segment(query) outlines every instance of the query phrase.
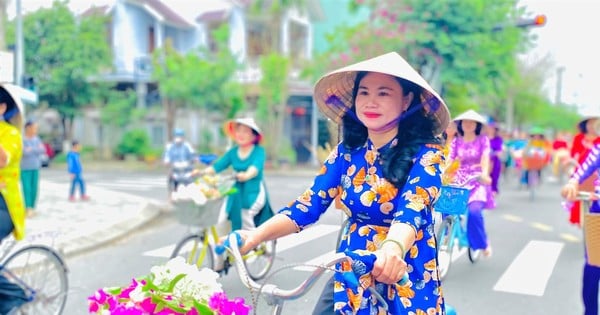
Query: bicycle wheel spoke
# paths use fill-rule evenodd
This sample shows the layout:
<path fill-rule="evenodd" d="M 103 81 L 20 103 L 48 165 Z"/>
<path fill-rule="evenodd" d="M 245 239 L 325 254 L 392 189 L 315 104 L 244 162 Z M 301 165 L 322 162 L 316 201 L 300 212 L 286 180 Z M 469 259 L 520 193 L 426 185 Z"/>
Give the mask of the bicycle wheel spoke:
<path fill-rule="evenodd" d="M 68 286 L 65 267 L 61 258 L 50 248 L 36 245 L 23 248 L 11 255 L 6 261 L 4 265 L 16 278 L 13 283 L 17 284 L 25 291 L 27 296 L 32 297 L 32 301 L 25 304 L 19 310 L 20 314 L 41 314 L 56 315 L 61 314 L 66 302 Z"/>
<path fill-rule="evenodd" d="M 244 256 L 244 262 L 248 270 L 250 277 L 254 280 L 258 280 L 264 277 L 268 272 L 272 266 L 274 261 L 276 248 L 276 241 L 270 241 L 261 244 L 254 250 L 250 252 Z"/>
<path fill-rule="evenodd" d="M 178 256 L 182 257 L 190 264 L 196 265 L 199 268 L 205 268 L 214 269 L 214 261 L 212 249 L 210 245 L 205 246 L 203 238 L 199 235 L 190 235 L 181 240 L 177 245 L 172 254 L 171 259 Z"/>

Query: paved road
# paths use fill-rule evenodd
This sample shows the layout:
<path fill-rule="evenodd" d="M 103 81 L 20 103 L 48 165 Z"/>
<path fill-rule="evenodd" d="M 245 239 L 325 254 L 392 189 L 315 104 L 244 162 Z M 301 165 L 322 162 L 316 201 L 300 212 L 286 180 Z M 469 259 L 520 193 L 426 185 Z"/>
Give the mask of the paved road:
<path fill-rule="evenodd" d="M 519 188 L 514 181 L 503 183 L 498 203 L 498 209 L 486 212 L 486 222 L 494 249 L 494 257 L 471 264 L 463 253 L 456 256 L 455 261 L 443 287 L 448 302 L 456 307 L 461 315 L 530 314 L 582 314 L 582 309 L 579 297 L 582 260 L 583 254 L 580 230 L 566 223 L 567 213 L 561 209 L 558 194 L 559 185 L 545 183 L 534 201 L 529 201 L 527 192 Z M 102 248 L 69 259 L 68 263 L 71 269 L 72 292 L 69 298 L 69 314 L 81 314 L 85 306 L 85 297 L 99 287 L 126 283 L 133 276 L 146 273 L 152 265 L 166 260 L 175 244 L 187 231 L 169 214 L 165 214 L 138 232 Z M 312 264 L 324 258 L 332 252 L 340 218 L 337 212 L 330 211 L 324 215 L 320 223 L 308 231 L 288 237 L 279 243 L 276 270 L 288 265 Z M 87 174 L 88 180 L 96 185 L 104 183 L 109 187 L 115 183 L 121 183 L 118 190 L 142 196 L 156 196 L 164 190 L 162 174 L 131 174 L 103 172 Z M 274 207 L 285 204 L 303 190 L 312 178 L 308 176 L 273 176 L 267 179 Z M 324 278 L 305 297 L 287 304 L 284 314 L 305 314 L 308 306 L 314 305 Z M 296 285 L 308 274 L 305 269 L 296 266 L 295 270 L 275 274 L 270 280 L 286 288 Z M 249 302 L 253 298 L 240 284 L 234 271 L 222 279 L 223 286 L 230 296 L 244 296 Z M 258 314 L 265 314 L 265 304 L 260 302 Z M 45 172 L 44 176 L 52 177 L 51 172 Z"/>

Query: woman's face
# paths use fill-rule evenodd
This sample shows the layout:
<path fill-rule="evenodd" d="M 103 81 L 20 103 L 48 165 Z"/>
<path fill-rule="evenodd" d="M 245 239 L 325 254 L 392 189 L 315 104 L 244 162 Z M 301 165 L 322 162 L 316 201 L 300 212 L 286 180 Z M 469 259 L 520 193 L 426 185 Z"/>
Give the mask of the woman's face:
<path fill-rule="evenodd" d="M 4 103 L 0 102 L 0 115 L 3 115 L 6 111 L 7 106 L 6 103 Z"/>
<path fill-rule="evenodd" d="M 255 143 L 256 139 L 256 136 L 251 128 L 245 125 L 241 124 L 236 124 L 234 128 L 234 135 L 235 141 L 238 145 L 242 146 L 251 144 Z"/>
<path fill-rule="evenodd" d="M 475 133 L 477 125 L 477 122 L 472 120 L 463 120 L 462 123 L 462 127 L 463 131 L 465 134 L 470 133 L 468 134 Z"/>
<path fill-rule="evenodd" d="M 397 118 L 406 110 L 411 102 L 413 97 L 412 93 L 406 96 L 403 95 L 403 89 L 395 77 L 389 75 L 378 73 L 368 73 L 360 80 L 355 101 L 355 105 L 357 117 L 369 130 L 378 131 L 387 131 L 398 127 Z"/>
<path fill-rule="evenodd" d="M 586 129 L 588 132 L 588 134 L 597 135 L 598 135 L 599 132 L 598 127 L 599 123 L 598 125 L 599 120 L 596 118 L 591 118 L 593 119 L 589 119 L 586 123 Z"/>

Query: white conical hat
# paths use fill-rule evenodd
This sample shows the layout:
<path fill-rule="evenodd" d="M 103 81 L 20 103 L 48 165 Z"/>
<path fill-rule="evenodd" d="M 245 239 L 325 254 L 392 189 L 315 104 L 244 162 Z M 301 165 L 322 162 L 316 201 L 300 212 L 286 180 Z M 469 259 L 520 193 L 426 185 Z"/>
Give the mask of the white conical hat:
<path fill-rule="evenodd" d="M 471 109 L 459 115 L 455 118 L 454 117 L 454 121 L 465 120 L 470 120 L 478 122 L 482 124 L 486 124 L 487 122 L 486 118 L 482 116 L 482 115 Z"/>
<path fill-rule="evenodd" d="M 579 122 L 578 124 L 580 124 L 590 119 L 600 119 L 600 109 L 596 108 L 597 109 L 589 109 L 582 112 L 582 117 Z"/>
<path fill-rule="evenodd" d="M 7 92 L 7 93 L 11 99 L 12 99 L 16 106 L 17 111 L 10 120 L 11 123 L 15 124 L 18 128 L 22 128 L 24 109 L 24 107 L 20 97 L 18 97 L 18 93 L 13 89 L 11 85 L 4 85 L 0 84 L 0 89 L 2 89 Z"/>
<path fill-rule="evenodd" d="M 340 123 L 344 115 L 352 106 L 352 95 L 356 76 L 358 72 L 376 72 L 395 76 L 413 82 L 424 89 L 421 101 L 423 103 L 425 110 L 434 115 L 438 121 L 439 127 L 435 130 L 437 134 L 441 134 L 447 126 L 450 120 L 450 114 L 448 109 L 442 98 L 438 94 L 413 67 L 410 66 L 400 55 L 395 52 L 392 52 L 370 59 L 353 64 L 331 72 L 320 78 L 317 82 L 314 89 L 314 98 L 319 108 L 324 115 L 335 122 Z"/>
<path fill-rule="evenodd" d="M 233 139 L 234 137 L 234 132 L 236 123 L 237 124 L 241 124 L 246 126 L 250 128 L 256 132 L 259 136 L 259 143 L 262 138 L 262 134 L 261 130 L 258 126 L 254 119 L 249 117 L 245 117 L 243 118 L 239 118 L 230 120 L 225 123 L 224 128 L 225 133 L 231 138 Z"/>

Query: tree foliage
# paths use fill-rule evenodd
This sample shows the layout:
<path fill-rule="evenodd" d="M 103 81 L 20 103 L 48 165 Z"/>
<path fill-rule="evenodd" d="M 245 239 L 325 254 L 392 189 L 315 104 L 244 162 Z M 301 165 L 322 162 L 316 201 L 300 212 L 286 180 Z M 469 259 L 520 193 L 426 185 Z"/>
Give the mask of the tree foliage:
<path fill-rule="evenodd" d="M 50 108 L 56 109 L 61 116 L 66 139 L 72 139 L 71 126 L 74 117 L 79 114 L 81 108 L 90 104 L 93 98 L 93 86 L 88 83 L 88 78 L 110 67 L 110 50 L 105 35 L 105 17 L 96 15 L 82 16 L 77 17 L 70 11 L 65 2 L 55 1 L 50 8 L 43 8 L 24 16 L 23 21 L 25 73 L 33 77 L 36 81 L 40 102 L 46 102 Z M 14 27 L 8 39 L 14 42 Z"/>
<path fill-rule="evenodd" d="M 260 62 L 262 77 L 260 84 L 260 94 L 257 104 L 257 117 L 265 126 L 269 126 L 270 132 L 266 135 L 268 155 L 275 158 L 279 157 L 282 144 L 283 123 L 286 112 L 286 102 L 288 97 L 287 88 L 287 79 L 289 71 L 289 59 L 277 53 L 273 53 L 262 57 Z"/>
<path fill-rule="evenodd" d="M 233 80 L 235 72 L 238 68 L 237 62 L 227 47 L 229 32 L 228 26 L 224 25 L 213 32 L 218 49 L 214 52 L 203 49 L 193 51 L 183 54 L 174 49 L 171 42 L 167 41 L 164 46 L 156 50 L 153 57 L 153 77 L 158 83 L 163 105 L 167 119 L 167 127 L 171 139 L 176 115 L 177 108 L 194 108 L 206 111 L 217 111 L 228 117 L 232 117 L 245 106 L 242 87 Z"/>
<path fill-rule="evenodd" d="M 550 105 L 541 87 L 544 77 L 526 75 L 531 71 L 524 71 L 517 56 L 531 47 L 534 39 L 526 29 L 514 27 L 515 21 L 526 14 L 525 8 L 519 7 L 516 0 L 490 2 L 483 0 L 446 1 L 398 0 L 354 0 L 349 3 L 351 10 L 368 9 L 371 15 L 366 21 L 353 25 L 340 27 L 328 35 L 329 50 L 317 56 L 314 63 L 306 69 L 306 74 L 314 80 L 326 71 L 364 59 L 395 50 L 405 57 L 443 96 L 454 115 L 470 108 L 478 109 L 497 118 L 505 119 L 508 99 L 515 101 L 515 120 L 519 124 L 532 121 L 540 121 Z"/>

